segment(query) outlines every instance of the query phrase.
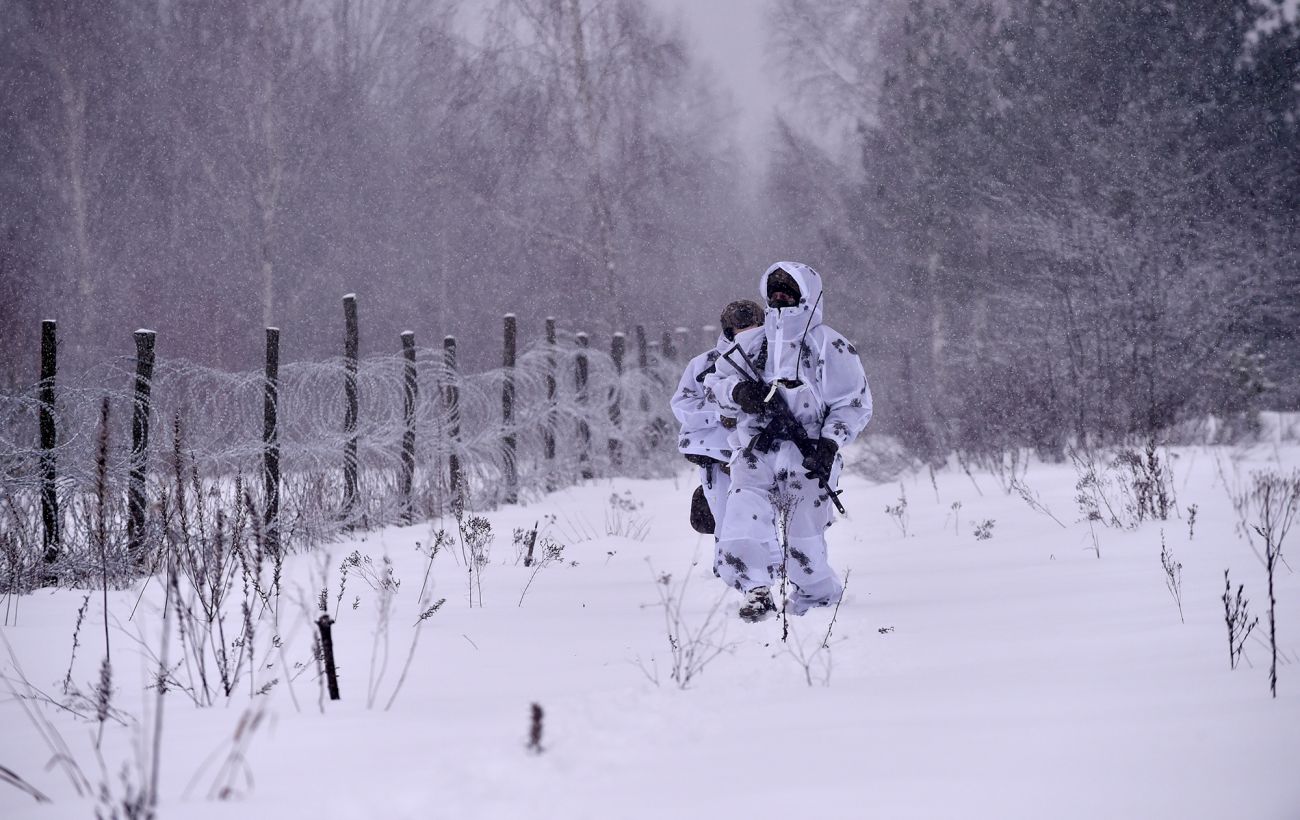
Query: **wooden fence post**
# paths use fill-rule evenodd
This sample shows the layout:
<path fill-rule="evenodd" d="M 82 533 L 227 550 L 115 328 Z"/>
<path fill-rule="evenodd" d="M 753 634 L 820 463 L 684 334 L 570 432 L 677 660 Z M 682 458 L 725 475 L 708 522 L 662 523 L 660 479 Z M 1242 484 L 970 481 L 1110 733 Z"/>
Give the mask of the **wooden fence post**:
<path fill-rule="evenodd" d="M 407 524 L 411 523 L 414 517 L 413 495 L 415 462 L 415 418 L 418 395 L 415 337 L 414 331 L 406 331 L 400 334 L 404 360 L 404 431 L 401 456 L 400 492 L 402 497 L 402 520 Z"/>
<path fill-rule="evenodd" d="M 128 492 L 128 551 L 138 565 L 143 559 L 142 551 L 146 509 L 145 490 L 151 406 L 151 389 L 155 360 L 155 344 L 156 334 L 153 330 L 142 329 L 135 332 L 136 354 L 136 370 Z"/>
<path fill-rule="evenodd" d="M 578 351 L 575 361 L 575 383 L 580 413 L 585 411 L 587 402 L 588 362 L 586 351 L 589 344 L 588 334 L 581 332 L 575 335 Z M 590 449 L 591 431 L 585 417 L 580 417 L 578 425 L 580 474 L 583 479 L 591 479 L 594 475 L 590 461 Z"/>
<path fill-rule="evenodd" d="M 665 330 L 662 337 L 661 351 L 665 361 L 674 361 L 676 358 L 676 352 L 671 333 Z"/>
<path fill-rule="evenodd" d="M 343 297 L 345 321 L 344 370 L 345 411 L 344 430 L 345 439 L 343 464 L 344 480 L 343 511 L 347 529 L 352 527 L 351 519 L 357 502 L 358 488 L 358 446 L 357 431 L 359 408 L 357 376 L 358 362 L 359 336 L 356 295 L 348 294 Z"/>
<path fill-rule="evenodd" d="M 687 361 L 691 358 L 692 354 L 690 347 L 690 332 L 688 328 L 679 326 L 675 328 L 676 340 L 676 353 L 681 356 L 682 361 Z"/>
<path fill-rule="evenodd" d="M 556 321 L 554 317 L 547 317 L 545 321 L 545 335 L 548 354 L 546 378 L 546 395 L 548 412 L 545 419 L 543 435 L 544 455 L 546 463 L 546 488 L 549 492 L 555 488 L 554 471 L 554 462 L 556 451 L 556 443 L 554 426 L 555 420 L 554 406 L 557 392 L 556 365 Z"/>
<path fill-rule="evenodd" d="M 649 354 L 647 337 L 644 325 L 638 325 L 635 330 L 636 336 L 638 359 L 638 369 L 642 371 L 647 371 L 649 364 Z M 640 398 L 640 406 L 643 411 L 649 409 L 649 401 L 648 397 L 643 392 Z"/>
<path fill-rule="evenodd" d="M 701 329 L 703 338 L 703 342 L 699 349 L 702 350 L 708 350 L 712 348 L 716 345 L 720 331 L 718 327 L 710 324 L 705 324 Z M 687 354 L 689 358 L 689 350 Z"/>
<path fill-rule="evenodd" d="M 57 372 L 57 342 L 56 321 L 45 319 L 42 323 L 40 362 L 40 380 L 38 388 L 41 485 L 41 501 L 43 532 L 43 560 L 50 564 L 57 559 L 61 544 L 61 519 L 58 506 L 57 491 L 57 464 L 55 450 L 57 446 L 57 429 L 55 419 L 55 384 Z"/>
<path fill-rule="evenodd" d="M 265 331 L 266 339 L 263 446 L 265 507 L 265 539 L 268 550 L 272 556 L 278 556 L 280 551 L 280 534 L 279 527 L 281 478 L 280 473 L 280 450 L 278 440 L 278 380 L 279 358 L 279 328 L 267 327 Z"/>
<path fill-rule="evenodd" d="M 333 621 L 328 614 L 322 614 L 317 621 L 329 697 L 332 702 L 340 699 L 332 635 L 332 627 Z"/>
<path fill-rule="evenodd" d="M 454 504 L 460 495 L 462 479 L 459 459 L 456 449 L 459 438 L 460 427 L 459 416 L 459 391 L 456 383 L 457 375 L 456 368 L 457 364 L 456 337 L 449 335 L 444 338 L 444 366 L 448 376 L 448 380 L 443 389 L 444 404 L 448 414 L 447 434 L 449 451 L 449 471 L 448 475 L 450 491 Z"/>
<path fill-rule="evenodd" d="M 650 348 L 644 326 L 638 324 L 636 331 L 637 350 L 639 375 L 643 385 L 638 398 L 638 407 L 644 418 L 650 411 L 650 399 L 644 385 L 649 376 Z M 656 426 L 652 426 L 648 437 L 640 438 L 640 456 L 645 459 L 648 449 L 657 447 L 660 439 Z"/>
<path fill-rule="evenodd" d="M 621 465 L 622 461 L 621 441 L 615 437 L 621 425 L 620 385 L 616 384 L 612 390 L 610 400 L 609 416 L 613 433 L 609 439 L 608 446 L 611 463 L 616 466 Z M 624 369 L 624 359 L 626 347 L 626 335 L 621 332 L 613 333 L 611 341 L 611 355 L 615 368 L 615 373 L 620 382 Z"/>
<path fill-rule="evenodd" d="M 505 463 L 505 485 L 503 502 L 509 504 L 516 503 L 518 498 L 517 438 L 513 430 L 515 389 L 514 380 L 514 370 L 516 363 L 517 329 L 516 314 L 510 313 L 504 316 L 503 362 L 502 419 L 506 434 L 503 439 Z"/>

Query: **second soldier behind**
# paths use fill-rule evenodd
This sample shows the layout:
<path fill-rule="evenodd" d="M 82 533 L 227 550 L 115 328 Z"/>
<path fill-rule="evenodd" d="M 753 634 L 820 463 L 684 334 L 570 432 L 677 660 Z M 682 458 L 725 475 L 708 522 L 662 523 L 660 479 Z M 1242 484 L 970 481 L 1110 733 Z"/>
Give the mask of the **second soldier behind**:
<path fill-rule="evenodd" d="M 735 451 L 734 434 L 736 418 L 724 414 L 705 389 L 704 380 L 713 373 L 721 354 L 732 346 L 737 335 L 749 329 L 761 327 L 763 323 L 763 308 L 753 301 L 740 300 L 729 303 L 721 314 L 722 331 L 715 347 L 692 358 L 688 364 L 671 401 L 671 408 L 680 425 L 678 441 L 679 451 L 699 469 L 701 484 L 693 499 L 691 519 L 697 530 L 713 533 L 718 539 L 730 485 L 728 465 Z"/>

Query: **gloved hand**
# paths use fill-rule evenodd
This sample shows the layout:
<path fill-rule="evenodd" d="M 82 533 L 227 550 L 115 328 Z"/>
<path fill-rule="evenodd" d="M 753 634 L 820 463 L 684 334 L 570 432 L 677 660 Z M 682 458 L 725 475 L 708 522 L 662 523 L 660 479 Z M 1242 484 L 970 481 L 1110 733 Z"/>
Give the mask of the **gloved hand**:
<path fill-rule="evenodd" d="M 742 381 L 736 385 L 732 392 L 732 399 L 745 413 L 758 414 L 762 412 L 764 395 L 762 387 L 759 383 L 752 381 Z"/>
<path fill-rule="evenodd" d="M 687 461 L 697 466 L 706 468 L 712 465 L 724 463 L 706 455 L 691 453 L 684 456 Z"/>
<path fill-rule="evenodd" d="M 835 441 L 825 438 L 819 438 L 815 444 L 815 449 L 803 457 L 802 467 L 807 471 L 806 478 L 812 479 L 818 477 L 829 480 L 831 471 L 838 449 L 838 445 Z"/>

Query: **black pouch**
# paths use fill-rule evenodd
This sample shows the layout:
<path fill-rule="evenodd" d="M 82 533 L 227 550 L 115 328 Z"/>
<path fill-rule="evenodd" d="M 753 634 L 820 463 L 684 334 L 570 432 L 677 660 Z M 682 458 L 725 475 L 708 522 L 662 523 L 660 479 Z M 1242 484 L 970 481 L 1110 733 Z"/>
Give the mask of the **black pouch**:
<path fill-rule="evenodd" d="M 697 532 L 703 534 L 714 534 L 716 523 L 706 499 L 703 486 L 698 486 L 692 496 L 690 512 L 690 522 L 693 529 Z"/>

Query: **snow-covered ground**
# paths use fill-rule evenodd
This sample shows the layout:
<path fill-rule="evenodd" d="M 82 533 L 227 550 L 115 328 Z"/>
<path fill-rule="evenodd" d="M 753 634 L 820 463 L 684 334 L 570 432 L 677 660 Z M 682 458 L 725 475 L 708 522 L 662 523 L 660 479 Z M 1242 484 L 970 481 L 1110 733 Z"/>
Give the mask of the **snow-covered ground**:
<path fill-rule="evenodd" d="M 287 561 L 277 629 L 267 617 L 254 640 L 258 668 L 233 697 L 201 709 L 182 691 L 165 696 L 159 764 L 161 817 L 608 818 L 830 817 L 835 818 L 1300 818 L 1300 579 L 1284 565 L 1277 574 L 1278 697 L 1269 695 L 1265 572 L 1240 530 L 1227 485 L 1244 488 L 1252 470 L 1300 467 L 1300 447 L 1269 445 L 1249 449 L 1181 448 L 1173 456 L 1176 515 L 1125 530 L 1087 523 L 1079 510 L 1074 466 L 1032 463 L 1022 480 L 1042 512 L 986 471 L 920 471 L 882 485 L 851 477 L 843 483 L 850 516 L 829 531 L 833 565 L 851 574 L 828 649 L 818 651 L 833 613 L 821 610 L 791 623 L 791 641 L 782 644 L 780 620 L 749 626 L 735 618 L 738 599 L 710 575 L 711 541 L 688 529 L 689 481 L 601 481 L 486 514 L 495 533 L 472 608 L 459 544 L 436 556 L 428 584 L 445 605 L 425 621 L 408 675 L 387 711 L 415 633 L 428 546 L 437 523 L 389 529 Z M 140 684 L 153 673 L 139 642 L 159 647 L 161 587 L 138 589 L 109 593 L 115 707 L 134 717 L 105 727 L 100 763 L 93 749 L 98 725 L 33 699 L 0 703 L 0 763 L 53 799 L 46 805 L 0 782 L 0 817 L 90 816 L 95 798 L 80 798 L 24 707 L 46 716 L 96 791 L 104 781 L 118 800 L 149 759 L 156 694 Z M 29 683 L 61 701 L 81 593 L 58 590 L 11 601 L 3 634 Z M 322 582 L 335 611 L 341 562 L 355 550 L 380 570 L 387 555 L 400 582 L 387 631 L 376 629 L 381 598 L 352 568 L 333 625 L 342 700 L 324 703 L 310 641 Z M 711 642 L 725 647 L 684 690 L 674 682 L 661 597 L 683 597 L 683 625 L 697 630 L 723 595 Z M 1230 670 L 1223 601 L 1225 569 L 1260 618 L 1237 670 Z M 94 688 L 103 655 L 103 615 L 97 591 L 90 597 L 72 679 L 84 692 Z M 564 555 L 538 572 L 519 564 L 510 533 L 538 522 Z M 1162 540 L 1181 568 L 1182 621 L 1161 563 Z M 527 749 L 532 703 L 543 708 L 541 753 Z M 19 675 L 6 657 L 0 663 L 12 682 Z"/>

